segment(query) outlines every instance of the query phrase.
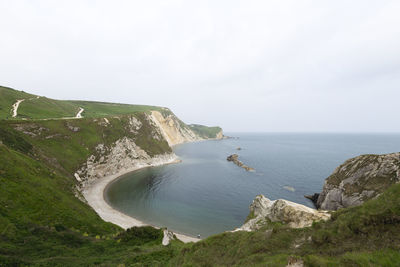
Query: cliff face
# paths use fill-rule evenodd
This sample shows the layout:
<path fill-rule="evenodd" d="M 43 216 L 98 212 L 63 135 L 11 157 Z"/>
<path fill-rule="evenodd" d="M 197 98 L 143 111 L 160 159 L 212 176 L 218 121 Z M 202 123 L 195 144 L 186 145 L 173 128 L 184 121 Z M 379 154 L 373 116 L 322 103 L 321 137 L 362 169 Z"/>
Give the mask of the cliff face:
<path fill-rule="evenodd" d="M 362 155 L 348 160 L 337 168 L 326 180 L 322 191 L 319 195 L 316 201 L 316 207 L 325 210 L 338 210 L 336 209 L 360 205 L 367 200 L 375 197 L 392 185 L 400 181 L 400 153 L 394 153 L 382 155 Z"/>
<path fill-rule="evenodd" d="M 203 139 L 192 131 L 189 127 L 180 122 L 178 118 L 172 114 L 166 115 L 165 117 L 158 111 L 152 111 L 150 117 L 149 117 L 165 139 L 168 143 L 171 146 L 183 143 L 188 142 L 198 141 Z"/>
<path fill-rule="evenodd" d="M 79 183 L 80 181 L 82 188 L 103 177 L 121 173 L 125 171 L 150 166 L 160 165 L 177 160 L 177 156 L 173 152 L 156 155 L 152 157 L 145 151 L 137 145 L 135 144 L 134 140 L 126 137 L 123 137 L 115 142 L 112 146 L 107 147 L 103 144 L 96 145 L 96 155 L 92 154 L 83 165 L 74 175 Z"/>
<path fill-rule="evenodd" d="M 302 228 L 311 226 L 314 221 L 328 220 L 330 217 L 329 213 L 322 211 L 318 211 L 297 203 L 281 199 L 272 201 L 262 195 L 258 195 L 253 201 L 250 207 L 250 213 L 248 221 L 237 230 L 254 231 L 259 229 L 271 222 L 280 222 L 286 224 L 292 228 Z"/>

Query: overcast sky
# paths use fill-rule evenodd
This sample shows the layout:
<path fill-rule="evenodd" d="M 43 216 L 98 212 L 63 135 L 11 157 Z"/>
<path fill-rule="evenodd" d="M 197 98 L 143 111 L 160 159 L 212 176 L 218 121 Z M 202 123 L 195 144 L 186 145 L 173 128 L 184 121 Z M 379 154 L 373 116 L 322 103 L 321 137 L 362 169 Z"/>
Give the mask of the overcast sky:
<path fill-rule="evenodd" d="M 58 99 L 77 99 L 165 106 L 171 108 L 184 122 L 223 126 L 225 131 L 276 131 L 371 132 L 400 131 L 400 1 L 366 0 L 303 1 L 267 0 L 156 1 L 36 1 L 0 0 L 0 84 L 21 90 Z"/>

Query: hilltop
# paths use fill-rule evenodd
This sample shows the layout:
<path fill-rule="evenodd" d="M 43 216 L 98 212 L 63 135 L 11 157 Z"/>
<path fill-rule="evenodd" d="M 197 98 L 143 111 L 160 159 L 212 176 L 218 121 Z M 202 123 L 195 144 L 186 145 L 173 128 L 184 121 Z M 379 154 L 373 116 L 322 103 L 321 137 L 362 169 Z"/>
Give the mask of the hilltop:
<path fill-rule="evenodd" d="M 84 117 L 91 118 L 110 116 L 116 115 L 131 114 L 137 112 L 148 112 L 153 110 L 162 111 L 167 108 L 143 105 L 136 105 L 112 103 L 87 101 L 67 100 L 56 100 L 41 96 L 30 94 L 23 91 L 18 91 L 11 88 L 0 86 L 0 119 L 12 119 L 12 105 L 16 103 L 19 100 L 23 100 L 18 108 L 18 112 L 15 119 L 49 119 L 72 118 L 76 117 L 81 108 L 84 109 Z"/>

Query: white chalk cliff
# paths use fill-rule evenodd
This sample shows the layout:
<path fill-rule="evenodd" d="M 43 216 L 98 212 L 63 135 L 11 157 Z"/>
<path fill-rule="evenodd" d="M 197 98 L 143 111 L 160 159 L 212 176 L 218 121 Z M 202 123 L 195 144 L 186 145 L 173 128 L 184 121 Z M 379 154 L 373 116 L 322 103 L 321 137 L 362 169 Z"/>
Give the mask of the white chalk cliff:
<path fill-rule="evenodd" d="M 198 141 L 204 139 L 194 133 L 190 128 L 186 127 L 182 127 L 181 123 L 177 117 L 171 114 L 165 117 L 158 111 L 152 111 L 150 117 L 150 118 L 158 128 L 163 136 L 170 146 L 188 142 Z"/>
<path fill-rule="evenodd" d="M 328 220 L 330 218 L 330 214 L 324 211 L 320 211 L 289 201 L 281 199 L 275 200 L 273 201 L 262 195 L 258 195 L 253 201 L 250 207 L 250 219 L 243 225 L 234 231 L 242 230 L 243 231 L 253 231 L 257 230 L 271 222 L 280 222 L 286 224 L 292 228 L 302 228 L 311 226 L 314 221 Z"/>

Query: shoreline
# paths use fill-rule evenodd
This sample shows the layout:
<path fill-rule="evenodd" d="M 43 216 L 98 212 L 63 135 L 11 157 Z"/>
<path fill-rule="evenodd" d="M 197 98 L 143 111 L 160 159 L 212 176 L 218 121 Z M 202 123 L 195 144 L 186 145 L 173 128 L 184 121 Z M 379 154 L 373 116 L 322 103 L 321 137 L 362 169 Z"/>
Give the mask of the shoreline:
<path fill-rule="evenodd" d="M 83 190 L 81 191 L 89 206 L 91 206 L 102 219 L 107 222 L 110 222 L 117 225 L 126 230 L 127 229 L 134 226 L 151 226 L 157 228 L 156 226 L 146 223 L 133 217 L 123 213 L 115 209 L 109 205 L 104 196 L 106 190 L 109 184 L 115 181 L 120 177 L 128 173 L 136 171 L 145 168 L 177 163 L 182 162 L 176 156 L 175 158 L 161 164 L 150 164 L 146 166 L 137 166 L 130 168 L 125 169 L 115 174 L 103 177 L 97 180 L 91 184 L 83 188 Z M 186 243 L 191 242 L 196 242 L 201 240 L 201 239 L 184 234 L 174 232 L 174 233 L 178 239 Z"/>

